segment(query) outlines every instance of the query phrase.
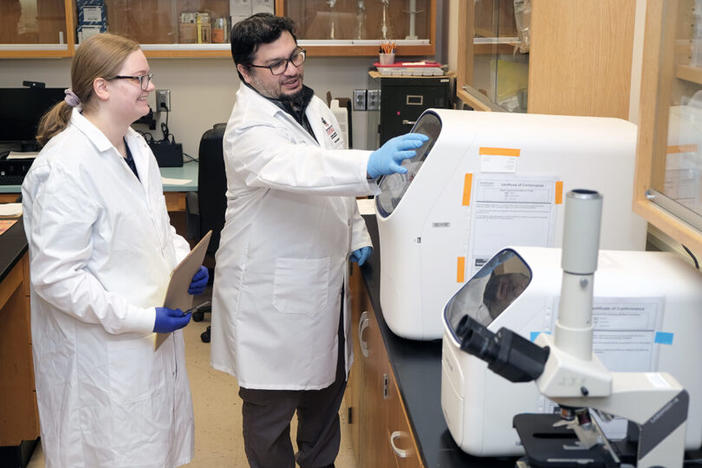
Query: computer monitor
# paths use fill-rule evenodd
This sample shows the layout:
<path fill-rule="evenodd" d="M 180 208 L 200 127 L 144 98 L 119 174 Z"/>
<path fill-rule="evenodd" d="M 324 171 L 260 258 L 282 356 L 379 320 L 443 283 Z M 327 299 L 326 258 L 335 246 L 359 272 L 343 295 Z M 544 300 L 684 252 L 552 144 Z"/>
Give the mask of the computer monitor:
<path fill-rule="evenodd" d="M 13 147 L 13 149 L 29 151 L 33 150 L 38 124 L 42 116 L 55 104 L 64 99 L 64 88 L 43 88 L 33 87 L 31 88 L 0 88 L 0 143 Z"/>

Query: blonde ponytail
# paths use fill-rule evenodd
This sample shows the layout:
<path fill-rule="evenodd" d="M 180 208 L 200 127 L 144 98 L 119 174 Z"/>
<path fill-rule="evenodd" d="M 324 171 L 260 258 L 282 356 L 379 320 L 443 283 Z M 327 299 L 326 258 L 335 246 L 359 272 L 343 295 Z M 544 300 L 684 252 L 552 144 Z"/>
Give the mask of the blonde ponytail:
<path fill-rule="evenodd" d="M 65 101 L 61 101 L 50 109 L 41 119 L 39 123 L 36 139 L 42 147 L 54 136 L 64 130 L 67 126 L 71 116 L 72 111 L 72 107 L 68 105 Z"/>

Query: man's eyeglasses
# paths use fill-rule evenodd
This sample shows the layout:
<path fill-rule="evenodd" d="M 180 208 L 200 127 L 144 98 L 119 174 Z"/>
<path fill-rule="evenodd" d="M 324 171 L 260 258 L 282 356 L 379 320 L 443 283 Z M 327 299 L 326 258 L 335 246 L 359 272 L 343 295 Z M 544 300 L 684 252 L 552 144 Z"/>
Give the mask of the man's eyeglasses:
<path fill-rule="evenodd" d="M 141 90 L 147 90 L 148 87 L 153 77 L 153 73 L 150 73 L 143 75 L 134 76 L 118 75 L 111 78 L 108 80 L 121 79 L 125 79 L 138 80 Z"/>
<path fill-rule="evenodd" d="M 303 49 L 296 49 L 293 53 L 288 59 L 281 59 L 276 61 L 269 65 L 259 65 L 251 64 L 248 66 L 259 68 L 265 68 L 269 69 L 271 73 L 275 76 L 283 74 L 287 70 L 289 62 L 296 67 L 299 67 L 305 61 L 306 55 L 306 51 Z"/>

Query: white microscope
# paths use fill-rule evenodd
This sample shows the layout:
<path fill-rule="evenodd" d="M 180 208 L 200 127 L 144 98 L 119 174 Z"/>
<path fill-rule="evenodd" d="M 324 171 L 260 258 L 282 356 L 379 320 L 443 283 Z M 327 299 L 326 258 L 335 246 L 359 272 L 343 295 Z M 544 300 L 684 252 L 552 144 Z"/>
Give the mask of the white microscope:
<path fill-rule="evenodd" d="M 513 424 L 521 439 L 526 456 L 517 465 L 524 467 L 579 467 L 590 466 L 682 467 L 689 402 L 688 392 L 670 375 L 664 372 L 609 372 L 593 352 L 593 332 L 592 315 L 594 274 L 597 267 L 602 198 L 598 192 L 587 190 L 574 190 L 567 193 L 561 266 L 563 270 L 558 318 L 553 335 L 539 334 L 534 343 L 504 327 L 494 333 L 456 307 L 446 320 L 451 332 L 451 337 L 462 350 L 487 362 L 489 369 L 513 382 L 535 381 L 540 392 L 560 406 L 560 414 L 521 414 L 514 417 Z M 590 411 L 596 412 L 604 421 L 615 415 L 628 419 L 627 438 L 620 441 L 608 441 Z M 515 297 L 527 285 L 517 282 L 511 282 Z M 509 284 L 500 285 L 509 296 Z M 507 271 L 506 275 L 518 277 L 518 273 Z M 507 262 L 519 263 L 517 259 L 503 259 Z"/>

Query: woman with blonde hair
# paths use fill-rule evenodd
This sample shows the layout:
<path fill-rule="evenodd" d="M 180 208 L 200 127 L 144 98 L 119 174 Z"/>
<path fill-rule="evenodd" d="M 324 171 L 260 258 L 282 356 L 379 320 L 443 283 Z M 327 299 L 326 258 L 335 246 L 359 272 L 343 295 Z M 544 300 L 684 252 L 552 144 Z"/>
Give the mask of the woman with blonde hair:
<path fill-rule="evenodd" d="M 166 208 L 158 166 L 145 140 L 129 126 L 149 111 L 147 98 L 154 88 L 148 62 L 136 42 L 114 34 L 99 34 L 84 41 L 77 50 L 71 68 L 71 88 L 67 89 L 65 100 L 50 110 L 40 123 L 37 139 L 45 145 L 22 183 L 25 228 L 30 252 L 32 340 L 42 445 L 48 467 L 172 467 L 190 462 L 193 449 L 193 411 L 184 358 L 184 344 L 181 329 L 190 321 L 190 314 L 161 307 L 172 269 L 189 252 L 189 244 L 172 229 Z M 203 266 L 190 284 L 190 294 L 200 294 L 207 284 L 207 271 Z M 152 332 L 173 333 L 156 351 Z"/>

